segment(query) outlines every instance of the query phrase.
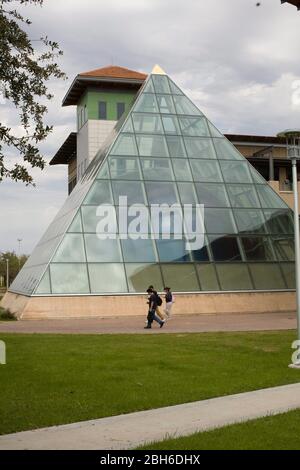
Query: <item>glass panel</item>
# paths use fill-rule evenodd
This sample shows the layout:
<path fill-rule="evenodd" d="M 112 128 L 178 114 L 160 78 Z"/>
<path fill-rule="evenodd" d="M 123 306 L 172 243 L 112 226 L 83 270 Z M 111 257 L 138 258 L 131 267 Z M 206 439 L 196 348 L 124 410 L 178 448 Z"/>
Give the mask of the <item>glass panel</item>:
<path fill-rule="evenodd" d="M 225 187 L 226 186 L 222 184 L 202 183 L 197 183 L 195 184 L 198 195 L 198 199 L 199 203 L 204 205 L 207 207 L 229 207 L 229 202 Z"/>
<path fill-rule="evenodd" d="M 81 219 L 80 210 L 79 210 L 76 215 L 74 219 L 69 228 L 68 232 L 79 233 L 83 232 L 82 231 L 82 226 Z"/>
<path fill-rule="evenodd" d="M 266 184 L 267 185 L 261 186 L 263 185 L 258 185 L 256 186 L 259 197 L 263 208 L 282 208 L 286 209 L 288 208 L 286 204 L 284 202 L 275 192 L 271 187 Z"/>
<path fill-rule="evenodd" d="M 161 262 L 175 262 L 177 263 L 190 261 L 190 255 L 186 248 L 186 240 L 156 240 L 156 244 L 158 252 L 159 257 Z"/>
<path fill-rule="evenodd" d="M 141 159 L 141 163 L 145 181 L 146 180 L 162 180 L 167 181 L 174 180 L 173 172 L 171 166 L 171 161 L 168 159 L 158 159 L 152 158 L 150 159 Z"/>
<path fill-rule="evenodd" d="M 111 155 L 138 155 L 134 135 L 126 134 L 120 134 L 117 139 L 110 152 Z"/>
<path fill-rule="evenodd" d="M 267 184 L 266 180 L 262 177 L 258 171 L 250 164 L 249 165 L 249 169 L 254 183 L 259 184 Z"/>
<path fill-rule="evenodd" d="M 222 182 L 222 177 L 220 169 L 218 162 L 206 160 L 191 160 L 190 162 L 192 169 L 192 173 L 195 181 L 206 182 Z"/>
<path fill-rule="evenodd" d="M 133 240 L 129 238 L 121 241 L 122 245 L 123 257 L 125 262 L 157 262 L 157 257 L 155 253 L 154 244 L 153 240 L 149 239 L 150 240 L 141 240 L 143 239 Z"/>
<path fill-rule="evenodd" d="M 181 95 L 183 95 L 182 91 L 179 88 L 170 78 L 171 77 L 168 77 L 169 80 L 169 84 L 171 92 L 172 93 L 176 95 L 176 94 Z"/>
<path fill-rule="evenodd" d="M 111 177 L 112 179 L 141 180 L 141 174 L 140 169 L 139 162 L 138 158 L 132 157 L 109 157 L 109 161 Z"/>
<path fill-rule="evenodd" d="M 296 288 L 295 269 L 295 264 L 293 263 L 283 263 L 285 264 L 281 264 L 281 266 L 285 280 L 286 280 L 287 288 L 290 289 L 294 289 Z"/>
<path fill-rule="evenodd" d="M 294 238 L 290 237 L 278 236 L 274 237 L 272 237 L 273 242 L 273 246 L 278 259 L 281 261 L 294 261 L 295 259 L 295 255 Z"/>
<path fill-rule="evenodd" d="M 50 265 L 50 270 L 52 289 L 52 294 L 86 294 L 90 292 L 89 289 L 88 277 L 86 264 L 60 264 L 56 263 Z"/>
<path fill-rule="evenodd" d="M 96 235 L 92 234 L 85 234 L 85 242 L 87 258 L 88 262 L 121 262 L 121 256 L 119 244 L 118 240 L 109 239 L 101 240 Z"/>
<path fill-rule="evenodd" d="M 65 234 L 65 235 L 53 259 L 53 262 L 85 262 L 85 255 L 83 242 L 83 238 L 81 234 Z"/>
<path fill-rule="evenodd" d="M 160 269 L 158 265 L 150 264 L 126 264 L 126 271 L 129 288 L 129 291 L 132 292 L 144 293 L 149 285 L 154 285 L 156 290 L 160 291 L 164 288 L 161 275 Z M 147 311 L 147 307 L 145 304 L 145 308 Z"/>
<path fill-rule="evenodd" d="M 200 111 L 186 96 L 182 95 L 183 96 L 173 96 L 174 101 L 177 113 L 177 114 L 182 115 L 203 115 Z"/>
<path fill-rule="evenodd" d="M 255 287 L 255 289 L 260 290 L 281 289 L 285 289 L 286 287 L 278 264 L 256 263 L 252 264 L 248 264 L 251 272 Z"/>
<path fill-rule="evenodd" d="M 216 234 L 231 234 L 236 232 L 234 225 L 232 211 L 228 209 L 205 209 L 205 224 L 207 233 Z"/>
<path fill-rule="evenodd" d="M 181 137 L 173 136 L 166 136 L 166 138 L 169 150 L 169 155 L 170 153 L 171 158 L 176 158 L 185 157 L 186 153 L 184 147 L 183 140 Z"/>
<path fill-rule="evenodd" d="M 217 278 L 214 265 L 210 264 L 205 264 L 201 265 L 197 265 L 198 276 L 199 276 L 201 287 L 203 291 L 219 291 L 220 289 L 219 287 Z"/>
<path fill-rule="evenodd" d="M 185 140 L 185 145 L 187 150 L 188 156 L 191 158 L 201 158 L 208 159 L 212 158 L 215 159 L 216 155 L 211 139 L 203 138 L 193 138 L 185 137 L 184 142 Z"/>
<path fill-rule="evenodd" d="M 42 278 L 35 292 L 37 294 L 51 294 L 50 279 L 49 273 L 49 269 L 47 269 Z"/>
<path fill-rule="evenodd" d="M 134 132 L 132 123 L 131 118 L 131 116 L 128 116 L 127 121 L 123 126 L 121 132 L 126 133 L 126 132 L 131 133 L 133 133 Z"/>
<path fill-rule="evenodd" d="M 221 285 L 221 289 L 226 291 L 247 290 L 253 290 L 252 284 L 248 270 L 247 265 L 243 264 L 235 264 L 233 265 L 228 264 L 224 265 L 218 265 L 216 266 Z"/>
<path fill-rule="evenodd" d="M 124 268 L 123 264 L 89 264 L 88 266 L 91 286 L 91 293 L 124 293 L 128 292 Z"/>
<path fill-rule="evenodd" d="M 235 185 L 227 185 L 227 189 L 230 200 L 232 207 L 251 208 L 260 208 L 259 200 L 254 186 L 245 184 L 241 185 L 237 184 Z"/>
<path fill-rule="evenodd" d="M 165 265 L 161 265 L 165 285 L 171 288 L 172 292 L 196 292 L 200 291 L 200 290 L 196 273 L 195 268 L 193 264 L 179 265 Z"/>
<path fill-rule="evenodd" d="M 181 134 L 177 117 L 175 116 L 162 116 L 162 118 L 164 129 L 166 134 L 174 134 L 179 135 Z"/>
<path fill-rule="evenodd" d="M 183 159 L 175 159 L 177 160 L 173 160 L 173 167 L 175 175 L 176 180 L 181 181 L 192 181 L 192 176 L 189 164 L 187 160 Z"/>
<path fill-rule="evenodd" d="M 153 84 L 151 78 L 152 77 L 149 77 L 142 91 L 144 92 L 142 93 L 152 93 L 156 92 L 154 90 Z"/>
<path fill-rule="evenodd" d="M 102 216 L 97 214 L 98 206 L 82 206 L 81 210 L 82 212 L 82 216 L 84 232 L 97 233 L 97 227 L 98 223 L 102 220 L 109 220 L 110 227 L 106 229 L 107 233 L 115 233 L 117 229 L 116 220 L 116 215 L 114 210 L 112 206 L 107 206 L 107 212 Z M 112 213 L 111 217 L 108 216 Z"/>
<path fill-rule="evenodd" d="M 177 184 L 181 201 L 182 204 L 196 204 L 198 203 L 195 190 L 193 184 L 187 183 L 179 183 Z"/>
<path fill-rule="evenodd" d="M 245 209 L 243 210 L 234 210 L 234 214 L 236 219 L 237 226 L 240 233 L 244 232 L 249 233 L 265 233 L 265 223 L 262 211 L 258 210 L 249 210 Z"/>
<path fill-rule="evenodd" d="M 155 135 L 151 136 L 147 136 L 137 135 L 137 140 L 139 151 L 140 156 L 145 156 L 164 157 L 168 157 L 168 151 L 166 143 L 164 136 Z"/>
<path fill-rule="evenodd" d="M 191 248 L 192 257 L 194 261 L 199 262 L 211 261 L 210 260 L 209 252 L 208 251 L 207 240 L 204 239 L 204 243 L 202 248 L 198 249 L 195 249 Z"/>
<path fill-rule="evenodd" d="M 96 177 L 98 179 L 105 179 L 109 178 L 109 174 L 107 162 L 105 162 L 101 167 Z"/>
<path fill-rule="evenodd" d="M 218 129 L 209 121 L 207 121 L 208 123 L 209 129 L 212 136 L 213 137 L 219 137 L 223 138 L 224 137 Z"/>
<path fill-rule="evenodd" d="M 249 171 L 247 162 L 225 162 L 221 161 L 220 164 L 223 175 L 225 182 L 230 183 L 252 183 Z"/>
<path fill-rule="evenodd" d="M 146 187 L 146 192 L 147 190 L 149 204 L 173 204 L 178 203 L 178 199 L 176 189 L 176 185 L 173 183 L 145 183 Z"/>
<path fill-rule="evenodd" d="M 241 238 L 245 256 L 248 261 L 274 261 L 274 255 L 271 244 L 269 239 L 265 237 L 243 237 Z"/>
<path fill-rule="evenodd" d="M 292 214 L 290 210 L 270 210 L 268 211 L 264 211 L 265 216 L 267 223 L 267 228 L 269 233 L 279 234 L 283 233 L 292 234 L 294 233 L 294 227 Z"/>
<path fill-rule="evenodd" d="M 212 253 L 214 260 L 219 262 L 226 261 L 240 261 L 242 260 L 238 243 L 237 238 L 232 237 L 228 237 L 226 235 L 222 236 L 208 236 Z"/>
<path fill-rule="evenodd" d="M 89 191 L 85 199 L 83 204 L 88 205 L 113 204 L 112 193 L 110 183 L 111 182 L 107 181 L 96 180 Z"/>
<path fill-rule="evenodd" d="M 173 102 L 172 96 L 168 95 L 157 95 L 157 100 L 159 108 L 160 113 L 165 114 L 175 114 L 175 108 Z"/>
<path fill-rule="evenodd" d="M 229 141 L 225 138 L 216 138 L 214 139 L 213 139 L 218 158 L 222 159 L 233 160 L 244 160 L 244 158 Z"/>
<path fill-rule="evenodd" d="M 167 76 L 163 75 L 152 75 L 152 79 L 154 84 L 155 92 L 159 94 L 160 93 L 164 94 L 165 93 L 170 94 L 170 90 Z"/>
<path fill-rule="evenodd" d="M 182 131 L 182 134 L 189 136 L 201 137 L 202 136 L 204 137 L 209 135 L 208 130 L 206 119 L 203 117 L 194 118 L 190 117 L 180 117 L 179 120 Z"/>
<path fill-rule="evenodd" d="M 163 130 L 161 120 L 159 115 L 151 114 L 143 114 L 133 113 L 132 116 L 134 128 L 135 132 L 142 133 L 157 133 L 162 134 Z"/>
<path fill-rule="evenodd" d="M 142 182 L 138 182 L 132 181 L 129 183 L 126 181 L 113 181 L 112 184 L 114 194 L 115 204 L 121 206 L 119 198 L 126 196 L 128 205 L 139 204 L 145 204 L 146 202 L 144 186 Z"/>
<path fill-rule="evenodd" d="M 154 94 L 142 94 L 138 99 L 135 105 L 134 110 L 136 112 L 157 113 L 159 112 L 155 96 Z"/>

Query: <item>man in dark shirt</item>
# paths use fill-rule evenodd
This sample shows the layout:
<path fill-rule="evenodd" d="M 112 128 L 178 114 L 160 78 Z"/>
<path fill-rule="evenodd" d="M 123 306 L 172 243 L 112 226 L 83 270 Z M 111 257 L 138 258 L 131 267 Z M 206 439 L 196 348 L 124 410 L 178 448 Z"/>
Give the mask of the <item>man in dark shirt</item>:
<path fill-rule="evenodd" d="M 155 291 L 151 288 L 150 288 L 146 291 L 149 295 L 148 304 L 149 302 L 149 309 L 147 319 L 148 323 L 145 329 L 151 329 L 153 321 L 155 321 L 159 324 L 161 329 L 163 327 L 165 322 L 158 317 L 155 312 L 158 305 L 158 295 L 156 291 Z"/>

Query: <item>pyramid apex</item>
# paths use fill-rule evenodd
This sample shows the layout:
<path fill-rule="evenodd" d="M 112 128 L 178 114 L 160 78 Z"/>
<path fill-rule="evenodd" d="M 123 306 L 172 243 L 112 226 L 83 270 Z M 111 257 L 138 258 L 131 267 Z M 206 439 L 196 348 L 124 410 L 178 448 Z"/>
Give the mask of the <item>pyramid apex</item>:
<path fill-rule="evenodd" d="M 165 71 L 157 64 L 156 64 L 153 69 L 151 73 L 153 74 L 162 75 L 166 75 Z"/>

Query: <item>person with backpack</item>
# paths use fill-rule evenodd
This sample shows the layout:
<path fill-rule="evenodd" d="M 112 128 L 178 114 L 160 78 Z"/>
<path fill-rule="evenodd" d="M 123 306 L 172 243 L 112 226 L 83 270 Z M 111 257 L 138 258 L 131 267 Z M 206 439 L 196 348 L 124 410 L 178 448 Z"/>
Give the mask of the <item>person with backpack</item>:
<path fill-rule="evenodd" d="M 159 324 L 161 329 L 164 325 L 165 321 L 160 319 L 156 314 L 156 310 L 158 305 L 158 297 L 159 297 L 156 291 L 150 288 L 147 291 L 149 297 L 148 301 L 149 307 L 147 319 L 147 325 L 144 329 L 151 329 L 153 321 L 155 321 Z"/>
<path fill-rule="evenodd" d="M 157 301 L 156 314 L 163 322 L 165 319 L 165 318 L 161 311 L 159 307 L 163 304 L 163 302 L 161 298 L 158 294 L 156 290 L 155 290 L 153 285 L 150 285 L 148 289 L 151 289 L 157 296 Z"/>
<path fill-rule="evenodd" d="M 169 287 L 165 287 L 164 289 L 165 295 L 166 309 L 165 307 L 164 311 L 168 319 L 170 319 L 172 314 L 172 308 L 174 301 L 174 297 Z"/>

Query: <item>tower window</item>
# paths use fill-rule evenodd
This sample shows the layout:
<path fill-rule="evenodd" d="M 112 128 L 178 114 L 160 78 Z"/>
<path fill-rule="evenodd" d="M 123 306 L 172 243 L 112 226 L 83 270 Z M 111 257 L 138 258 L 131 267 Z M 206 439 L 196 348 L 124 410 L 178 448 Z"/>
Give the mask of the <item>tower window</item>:
<path fill-rule="evenodd" d="M 119 120 L 125 111 L 125 103 L 117 103 L 117 119 Z"/>
<path fill-rule="evenodd" d="M 99 119 L 104 120 L 108 119 L 107 118 L 107 106 L 106 102 L 100 101 L 98 104 L 98 115 Z"/>

